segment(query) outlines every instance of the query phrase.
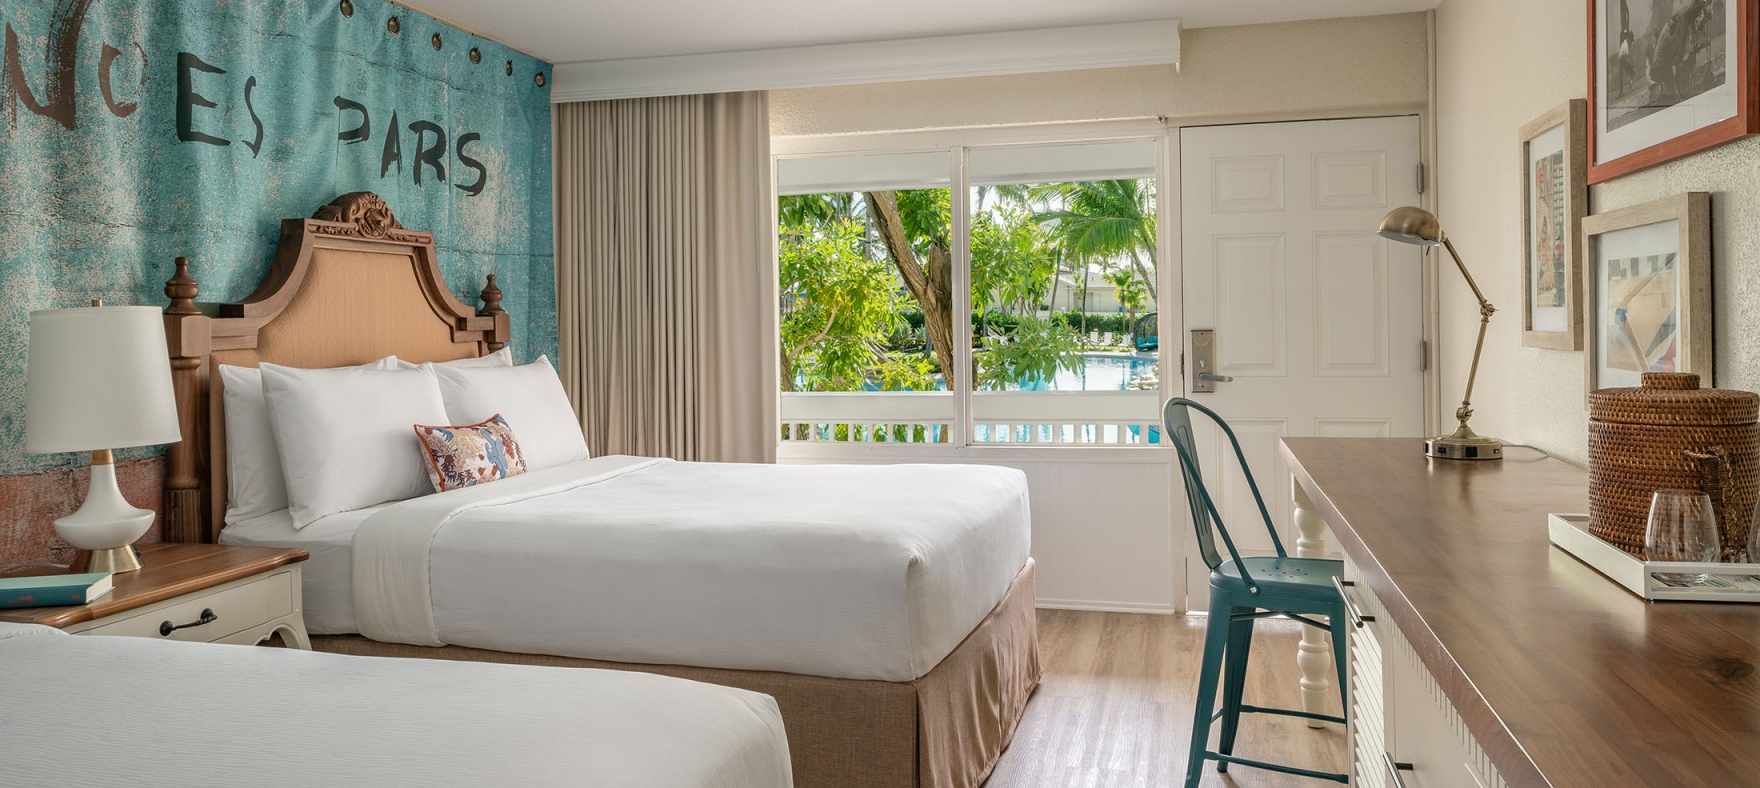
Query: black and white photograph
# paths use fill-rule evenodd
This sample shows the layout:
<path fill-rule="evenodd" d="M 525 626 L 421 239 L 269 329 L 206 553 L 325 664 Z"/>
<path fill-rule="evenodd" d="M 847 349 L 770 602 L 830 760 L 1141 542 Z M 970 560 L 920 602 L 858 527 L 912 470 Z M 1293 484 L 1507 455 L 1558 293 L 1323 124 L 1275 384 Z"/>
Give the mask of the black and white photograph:
<path fill-rule="evenodd" d="M 1615 129 L 1723 86 L 1728 78 L 1726 0 L 1617 0 L 1617 12 L 1606 15 L 1606 40 L 1617 45 L 1605 52 L 1607 80 L 1607 129 Z"/>
<path fill-rule="evenodd" d="M 1591 124 L 1588 183 L 1597 183 L 1732 141 L 1760 130 L 1760 119 L 1747 87 L 1756 76 L 1747 72 L 1753 36 L 1751 21 L 1756 0 L 1592 0 L 1588 29 Z"/>

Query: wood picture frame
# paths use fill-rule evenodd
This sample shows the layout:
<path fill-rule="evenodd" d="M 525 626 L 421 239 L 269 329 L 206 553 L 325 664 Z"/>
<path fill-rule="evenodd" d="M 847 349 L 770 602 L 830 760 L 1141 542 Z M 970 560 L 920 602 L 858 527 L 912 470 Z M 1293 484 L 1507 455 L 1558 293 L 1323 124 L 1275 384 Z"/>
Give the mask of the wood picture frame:
<path fill-rule="evenodd" d="M 1522 261 L 1522 340 L 1523 346 L 1578 351 L 1583 348 L 1581 221 L 1587 213 L 1586 148 L 1586 100 L 1572 99 L 1523 126 L 1518 134 L 1521 157 Z"/>
<path fill-rule="evenodd" d="M 1677 7 L 1677 0 L 1587 0 L 1588 156 L 1587 183 L 1599 183 L 1760 132 L 1760 72 L 1760 33 L 1760 0 L 1688 0 Z"/>
<path fill-rule="evenodd" d="M 1694 191 L 1587 217 L 1582 222 L 1584 274 L 1582 301 L 1585 311 L 1585 395 L 1600 388 L 1638 385 L 1641 371 L 1697 373 L 1707 387 L 1714 384 L 1710 193 Z"/>

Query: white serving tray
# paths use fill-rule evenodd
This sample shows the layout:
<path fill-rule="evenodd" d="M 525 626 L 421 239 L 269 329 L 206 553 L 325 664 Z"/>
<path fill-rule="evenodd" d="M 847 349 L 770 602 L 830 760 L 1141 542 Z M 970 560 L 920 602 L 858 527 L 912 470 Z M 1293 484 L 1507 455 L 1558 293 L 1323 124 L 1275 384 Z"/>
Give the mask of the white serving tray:
<path fill-rule="evenodd" d="M 1548 514 L 1548 525 L 1551 542 L 1642 598 L 1652 601 L 1712 601 L 1760 603 L 1760 564 L 1648 562 L 1636 558 L 1590 533 L 1587 514 Z M 1658 573 L 1708 573 L 1715 584 L 1682 588 L 1668 585 L 1654 576 Z"/>

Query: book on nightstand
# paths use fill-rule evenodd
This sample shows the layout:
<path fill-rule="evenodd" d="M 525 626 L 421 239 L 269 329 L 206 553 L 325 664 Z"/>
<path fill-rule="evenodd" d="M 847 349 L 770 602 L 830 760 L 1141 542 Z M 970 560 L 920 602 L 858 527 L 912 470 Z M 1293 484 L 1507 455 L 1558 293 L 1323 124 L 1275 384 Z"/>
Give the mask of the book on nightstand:
<path fill-rule="evenodd" d="M 11 578 L 0 578 L 0 609 L 7 609 L 87 604 L 109 593 L 113 587 L 112 572 L 96 573 L 30 576 Z"/>

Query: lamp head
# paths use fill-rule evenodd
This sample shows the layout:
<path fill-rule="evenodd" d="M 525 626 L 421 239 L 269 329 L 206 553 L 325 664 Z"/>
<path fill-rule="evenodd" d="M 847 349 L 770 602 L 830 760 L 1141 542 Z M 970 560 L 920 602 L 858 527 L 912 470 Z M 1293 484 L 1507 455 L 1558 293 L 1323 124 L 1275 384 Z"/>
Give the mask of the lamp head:
<path fill-rule="evenodd" d="M 1385 216 L 1380 225 L 1378 233 L 1383 237 L 1403 243 L 1426 246 L 1436 246 L 1442 244 L 1443 236 L 1439 221 L 1433 213 L 1415 206 L 1407 206 L 1394 209 Z"/>

